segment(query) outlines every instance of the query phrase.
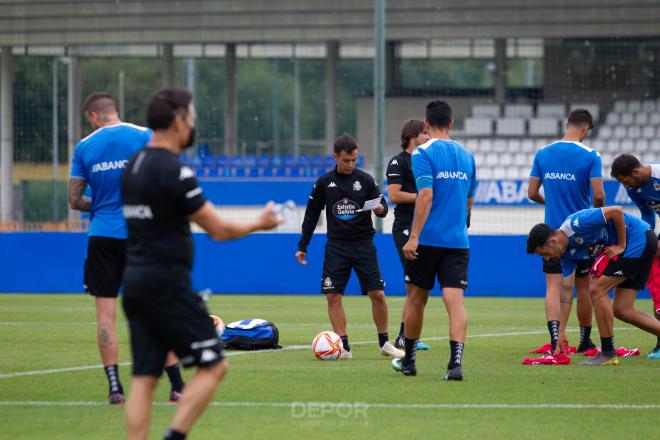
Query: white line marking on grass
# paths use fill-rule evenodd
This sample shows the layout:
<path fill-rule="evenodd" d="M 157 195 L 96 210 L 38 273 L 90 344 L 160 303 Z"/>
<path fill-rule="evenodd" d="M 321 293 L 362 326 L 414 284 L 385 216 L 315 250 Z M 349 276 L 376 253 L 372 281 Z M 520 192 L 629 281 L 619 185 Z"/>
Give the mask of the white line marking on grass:
<path fill-rule="evenodd" d="M 389 409 L 427 409 L 431 410 L 450 409 L 501 409 L 505 410 L 516 409 L 530 410 L 561 409 L 604 409 L 617 410 L 660 409 L 660 405 L 656 404 L 595 404 L 587 403 L 583 404 L 557 403 L 533 403 L 529 404 L 485 403 L 481 404 L 477 403 L 442 403 L 434 404 L 412 403 L 408 404 L 392 403 L 342 402 L 304 402 L 300 401 L 284 402 L 273 402 L 231 401 L 229 402 L 211 402 L 208 406 L 217 407 L 282 408 L 289 408 L 293 409 L 305 406 L 318 408 L 323 407 L 332 408 L 340 406 L 358 405 L 362 408 Z M 108 407 L 107 402 L 97 401 L 0 401 L 0 406 L 50 406 L 73 407 Z M 164 402 L 152 402 L 156 406 L 175 406 Z"/>
<path fill-rule="evenodd" d="M 102 365 L 90 365 L 84 366 L 55 369 L 30 371 L 7 373 L 0 373 L 0 379 L 20 377 L 26 376 L 41 375 L 79 371 L 102 368 Z M 292 351 L 307 350 L 311 349 L 311 345 L 291 345 L 275 350 L 243 351 L 226 351 L 225 356 L 229 357 L 236 356 L 251 355 L 267 353 L 273 353 L 285 351 Z M 541 334 L 547 333 L 547 330 L 530 330 L 532 331 L 495 333 L 468 335 L 468 340 L 471 338 L 484 338 Z M 435 337 L 425 337 L 422 339 L 432 341 L 447 340 L 449 336 L 439 336 Z M 365 345 L 377 343 L 374 339 L 370 341 L 361 341 L 351 342 L 351 345 Z M 620 331 L 633 330 L 632 328 L 615 329 L 618 333 Z M 118 364 L 121 366 L 131 365 L 131 362 L 125 362 Z M 578 330 L 566 330 L 570 333 Z"/>
<path fill-rule="evenodd" d="M 54 369 L 30 371 L 10 373 L 4 373 L 0 374 L 0 379 L 27 376 L 42 375 L 76 371 L 80 371 L 101 368 L 104 366 L 99 364 L 100 365 L 93 365 L 74 367 Z M 123 366 L 131 365 L 131 362 L 123 362 L 118 365 Z"/>

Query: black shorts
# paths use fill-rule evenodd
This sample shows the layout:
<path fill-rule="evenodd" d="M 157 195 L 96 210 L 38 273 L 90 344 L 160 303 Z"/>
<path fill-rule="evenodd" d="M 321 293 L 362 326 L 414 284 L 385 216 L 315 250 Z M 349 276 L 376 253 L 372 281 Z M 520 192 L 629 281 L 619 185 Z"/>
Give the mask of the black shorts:
<path fill-rule="evenodd" d="M 627 279 L 617 287 L 636 290 L 638 291 L 644 289 L 648 280 L 652 264 L 658 245 L 658 239 L 653 231 L 649 230 L 646 234 L 646 245 L 640 258 L 620 258 L 616 261 L 610 260 L 608 265 L 604 270 L 603 275 L 611 277 L 624 277 Z"/>
<path fill-rule="evenodd" d="M 126 240 L 113 238 L 95 236 L 91 236 L 88 241 L 87 252 L 87 257 L 84 264 L 84 287 L 86 292 L 93 296 L 98 297 L 117 298 L 121 286 L 123 273 L 126 263 Z"/>
<path fill-rule="evenodd" d="M 155 271 L 145 272 L 128 268 L 125 278 L 125 291 L 122 302 L 129 325 L 133 365 L 132 369 L 133 375 L 159 377 L 162 373 L 168 351 L 174 351 L 184 367 L 198 366 L 208 367 L 216 364 L 224 359 L 222 346 L 204 303 L 200 296 L 191 289 L 188 274 L 159 273 Z"/>
<path fill-rule="evenodd" d="M 410 225 L 399 228 L 393 228 L 392 234 L 394 243 L 401 262 L 401 264 L 405 272 L 405 267 L 406 261 L 403 255 L 402 249 L 408 240 L 409 239 Z"/>
<path fill-rule="evenodd" d="M 469 253 L 469 249 L 465 249 L 445 248 L 419 245 L 417 250 L 418 256 L 415 261 L 406 260 L 405 271 L 405 281 L 426 290 L 432 290 L 435 284 L 436 277 L 442 288 L 456 288 L 467 289 Z"/>
<path fill-rule="evenodd" d="M 376 249 L 372 239 L 356 241 L 329 239 L 326 244 L 321 285 L 321 292 L 325 294 L 330 293 L 336 293 L 343 294 L 350 277 L 353 268 L 358 276 L 363 296 L 371 291 L 384 289 L 384 284 L 379 269 Z"/>
<path fill-rule="evenodd" d="M 547 274 L 563 274 L 563 272 L 561 264 L 561 260 L 555 259 L 547 260 L 543 259 L 543 272 Z M 593 263 L 593 259 L 590 259 L 582 261 L 576 261 L 575 277 L 580 278 L 588 276 L 591 267 Z"/>

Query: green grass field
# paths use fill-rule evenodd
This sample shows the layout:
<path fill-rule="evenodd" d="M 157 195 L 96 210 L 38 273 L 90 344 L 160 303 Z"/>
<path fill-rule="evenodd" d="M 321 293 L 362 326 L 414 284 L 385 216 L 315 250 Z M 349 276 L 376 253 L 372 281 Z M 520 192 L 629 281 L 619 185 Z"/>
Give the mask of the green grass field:
<path fill-rule="evenodd" d="M 643 356 L 623 359 L 618 367 L 581 367 L 576 356 L 572 365 L 556 367 L 532 367 L 520 365 L 529 350 L 547 341 L 542 299 L 467 298 L 466 302 L 470 323 L 464 358 L 465 382 L 441 382 L 448 356 L 447 319 L 439 297 L 430 299 L 422 338 L 433 347 L 430 351 L 418 353 L 418 377 L 404 377 L 392 371 L 389 360 L 379 355 L 367 297 L 345 297 L 354 360 L 325 362 L 317 361 L 308 347 L 315 333 L 330 329 L 323 296 L 231 296 L 212 297 L 208 308 L 228 322 L 257 316 L 279 324 L 283 352 L 229 353 L 231 371 L 215 395 L 214 401 L 191 432 L 190 438 L 207 439 L 260 437 L 267 438 L 389 438 L 428 435 L 432 438 L 519 438 L 552 439 L 653 438 L 657 435 L 660 400 L 658 389 L 660 362 L 644 358 L 656 339 L 617 321 L 616 346 L 640 347 Z M 43 439 L 114 439 L 124 437 L 123 408 L 105 405 L 107 386 L 95 344 L 94 306 L 91 298 L 81 295 L 0 295 L 0 438 Z M 165 404 L 168 388 L 165 377 L 157 393 L 150 438 L 161 438 L 175 407 Z M 130 360 L 126 326 L 122 314 L 117 330 L 120 337 L 121 377 L 125 387 L 130 385 Z M 391 339 L 397 331 L 403 298 L 389 298 Z M 642 310 L 651 310 L 649 300 L 637 303 Z M 568 335 L 577 343 L 575 330 Z"/>

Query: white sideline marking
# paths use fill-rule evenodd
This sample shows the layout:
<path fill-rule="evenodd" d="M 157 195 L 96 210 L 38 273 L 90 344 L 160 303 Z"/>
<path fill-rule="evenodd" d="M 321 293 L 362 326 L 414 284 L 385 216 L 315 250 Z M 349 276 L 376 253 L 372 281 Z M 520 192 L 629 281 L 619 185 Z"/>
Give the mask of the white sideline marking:
<path fill-rule="evenodd" d="M 9 373 L 0 373 L 0 379 L 28 376 L 52 374 L 65 372 L 80 371 L 102 368 L 102 365 L 93 365 L 55 369 L 30 371 Z M 224 355 L 228 357 L 235 356 L 252 355 L 264 353 L 269 353 L 287 351 L 310 350 L 312 345 L 290 345 L 277 350 L 241 351 L 226 351 Z M 533 331 L 496 333 L 491 333 L 472 335 L 468 335 L 468 339 L 473 338 L 483 338 L 540 334 L 546 334 L 547 330 L 531 330 Z M 449 336 L 439 336 L 437 337 L 425 337 L 422 339 L 435 341 L 442 340 L 447 340 Z M 349 343 L 352 345 L 363 345 L 372 344 L 376 341 L 358 341 Z M 131 362 L 123 362 L 118 365 L 123 366 L 131 365 Z M 615 329 L 618 331 L 634 330 L 630 328 Z M 578 330 L 566 330 L 569 332 L 575 332 Z"/>
<path fill-rule="evenodd" d="M 660 409 L 660 404 L 565 404 L 561 403 L 519 404 L 496 403 L 472 404 L 449 403 L 443 404 L 429 404 L 415 403 L 407 404 L 385 403 L 350 402 L 304 402 L 300 401 L 286 402 L 265 402 L 235 401 L 233 402 L 210 402 L 208 406 L 219 407 L 281 408 L 297 408 L 303 406 L 326 407 L 333 407 L 358 404 L 367 409 L 373 408 L 382 409 L 428 409 L 432 410 L 441 409 L 548 409 L 604 409 L 621 410 L 644 409 Z M 51 406 L 74 407 L 110 407 L 106 402 L 95 401 L 0 401 L 0 406 Z M 164 402 L 152 402 L 156 406 L 175 406 Z"/>

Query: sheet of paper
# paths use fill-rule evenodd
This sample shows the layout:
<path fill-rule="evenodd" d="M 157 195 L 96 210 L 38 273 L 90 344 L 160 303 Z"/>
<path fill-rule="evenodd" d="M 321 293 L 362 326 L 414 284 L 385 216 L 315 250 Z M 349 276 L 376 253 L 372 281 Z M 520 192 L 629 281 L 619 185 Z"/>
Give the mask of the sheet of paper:
<path fill-rule="evenodd" d="M 364 203 L 364 206 L 357 212 L 364 212 L 374 210 L 381 202 L 382 196 L 377 197 L 379 198 L 368 200 Z"/>

